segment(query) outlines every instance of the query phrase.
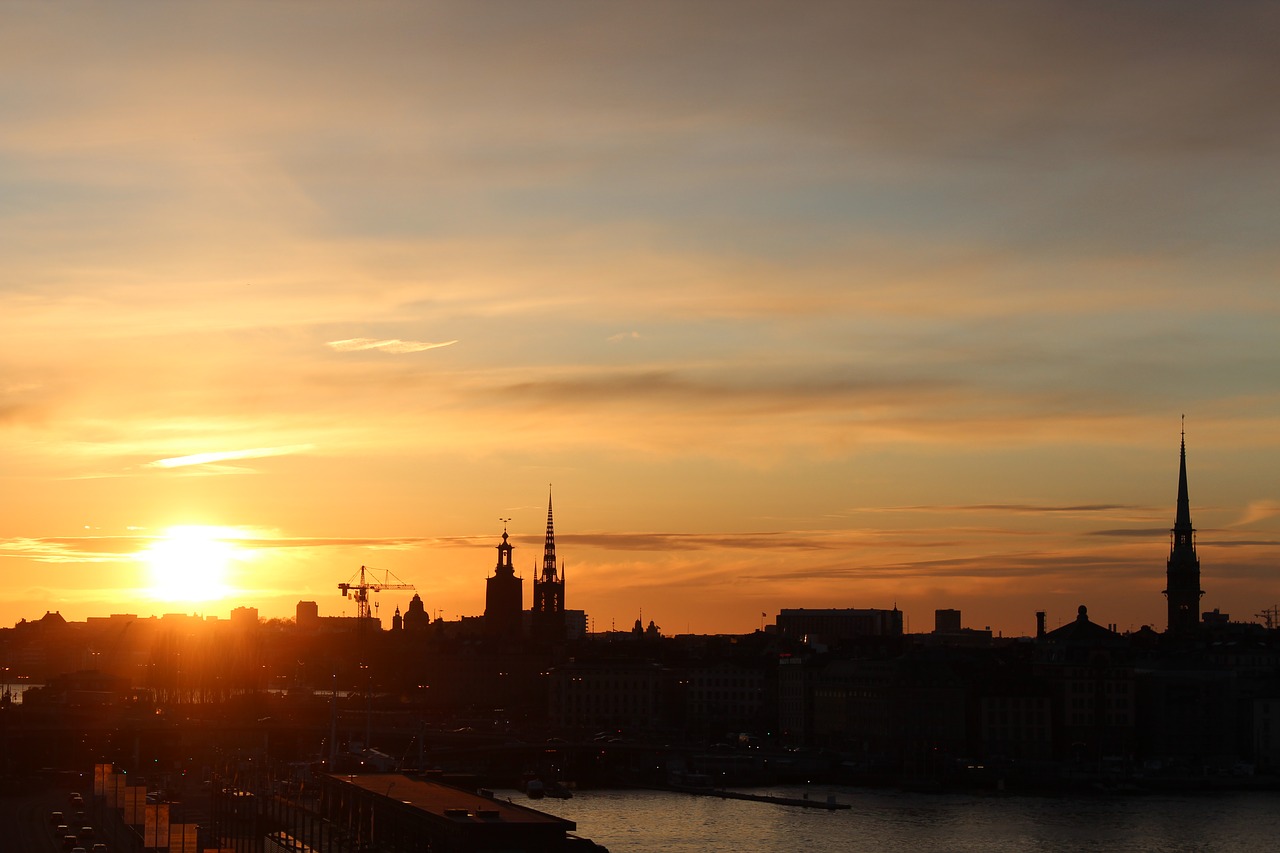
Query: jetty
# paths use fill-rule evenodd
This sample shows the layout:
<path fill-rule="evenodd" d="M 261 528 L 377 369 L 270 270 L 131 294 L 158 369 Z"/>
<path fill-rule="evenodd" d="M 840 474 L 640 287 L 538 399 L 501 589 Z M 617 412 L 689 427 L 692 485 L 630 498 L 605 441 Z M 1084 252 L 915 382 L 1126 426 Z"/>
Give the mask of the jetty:
<path fill-rule="evenodd" d="M 784 797 L 772 795 L 732 791 L 715 788 L 681 785 L 669 785 L 666 789 L 701 796 L 709 796 L 725 799 L 745 800 L 797 807 L 831 810 L 850 809 L 851 804 L 838 802 L 831 793 L 824 799 Z"/>

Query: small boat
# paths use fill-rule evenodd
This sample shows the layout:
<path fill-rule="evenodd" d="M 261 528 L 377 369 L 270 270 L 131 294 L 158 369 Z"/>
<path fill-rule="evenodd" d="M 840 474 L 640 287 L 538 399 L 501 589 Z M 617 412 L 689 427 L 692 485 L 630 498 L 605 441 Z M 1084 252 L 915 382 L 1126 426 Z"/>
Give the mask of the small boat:
<path fill-rule="evenodd" d="M 544 786 L 544 792 L 545 796 L 558 799 L 571 799 L 573 795 L 570 789 L 559 782 L 554 782 L 549 785 Z"/>

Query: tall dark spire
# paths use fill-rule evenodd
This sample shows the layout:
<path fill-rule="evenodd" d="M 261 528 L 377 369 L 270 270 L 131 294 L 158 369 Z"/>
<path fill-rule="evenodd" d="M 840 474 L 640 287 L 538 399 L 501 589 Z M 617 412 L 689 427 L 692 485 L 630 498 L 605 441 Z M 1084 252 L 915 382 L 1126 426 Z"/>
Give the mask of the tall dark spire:
<path fill-rule="evenodd" d="M 535 634 L 542 639 L 554 641 L 561 640 L 565 637 L 564 599 L 565 587 L 563 573 L 558 571 L 555 549 L 551 494 L 549 486 L 547 521 L 542 570 L 534 579 L 533 625 Z"/>
<path fill-rule="evenodd" d="M 551 493 L 549 485 L 547 522 L 546 527 L 542 572 L 542 581 L 555 581 L 557 577 L 557 563 L 555 549 Z"/>
<path fill-rule="evenodd" d="M 1204 594 L 1200 587 L 1200 564 L 1195 547 L 1195 531 L 1191 521 L 1186 460 L 1185 429 L 1183 429 L 1180 445 L 1180 465 L 1175 523 L 1170 532 L 1170 552 L 1167 564 L 1167 586 L 1163 593 L 1167 596 L 1168 614 L 1168 633 L 1183 637 L 1194 634 L 1199 624 L 1200 597 Z"/>
<path fill-rule="evenodd" d="M 1189 532 L 1193 532 L 1190 514 L 1187 478 L 1185 436 L 1185 429 L 1183 429 L 1180 450 L 1180 465 L 1175 530 L 1184 529 Z"/>

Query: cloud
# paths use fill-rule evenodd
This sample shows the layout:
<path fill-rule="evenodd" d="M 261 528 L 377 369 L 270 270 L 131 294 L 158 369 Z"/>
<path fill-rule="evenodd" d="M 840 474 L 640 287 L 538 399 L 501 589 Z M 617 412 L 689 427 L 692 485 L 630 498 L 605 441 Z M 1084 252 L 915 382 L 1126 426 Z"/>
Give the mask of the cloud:
<path fill-rule="evenodd" d="M 638 331 L 631 331 L 629 332 L 622 332 L 611 336 L 606 340 L 610 343 L 617 343 L 628 340 L 640 340 L 644 338 Z"/>
<path fill-rule="evenodd" d="M 956 512 L 1027 514 L 1062 514 L 1103 513 L 1121 510 L 1132 510 L 1140 508 L 1131 505 L 1119 504 L 1080 504 L 1058 505 L 1010 504 L 938 505 L 927 505 L 884 507 L 858 507 L 856 512 L 911 512 L 951 514 Z"/>
<path fill-rule="evenodd" d="M 1255 548 L 1272 548 L 1280 546 L 1280 540 L 1214 540 L 1209 547 L 1216 548 L 1230 548 L 1234 547 Z"/>
<path fill-rule="evenodd" d="M 1134 538 L 1143 539 L 1168 536 L 1169 528 L 1120 529 L 1108 529 L 1092 531 L 1086 535 L 1100 537 L 1127 538 Z"/>
<path fill-rule="evenodd" d="M 398 354 L 417 352 L 449 346 L 458 343 L 457 339 L 443 342 L 430 342 L 408 341 L 397 339 L 386 339 L 380 340 L 365 338 L 355 338 L 326 342 L 326 346 L 340 352 L 350 352 L 372 350 Z"/>
<path fill-rule="evenodd" d="M 1259 500 L 1250 502 L 1241 518 L 1229 526 L 1236 527 L 1247 526 L 1258 522 L 1280 516 L 1280 501 L 1270 500 Z"/>
<path fill-rule="evenodd" d="M 40 563 L 91 563 L 114 562 L 130 559 L 150 540 L 145 537 L 132 536 L 128 537 L 103 536 L 99 537 L 17 538 L 0 540 L 0 558 L 23 558 Z"/>
<path fill-rule="evenodd" d="M 255 448 L 242 450 L 208 452 L 162 459 L 147 463 L 146 467 L 161 468 L 166 469 L 198 465 L 205 465 L 232 460 L 261 458 L 304 453 L 314 449 L 314 444 L 300 444 L 288 446 Z M 228 470 L 242 470 L 228 467 Z"/>

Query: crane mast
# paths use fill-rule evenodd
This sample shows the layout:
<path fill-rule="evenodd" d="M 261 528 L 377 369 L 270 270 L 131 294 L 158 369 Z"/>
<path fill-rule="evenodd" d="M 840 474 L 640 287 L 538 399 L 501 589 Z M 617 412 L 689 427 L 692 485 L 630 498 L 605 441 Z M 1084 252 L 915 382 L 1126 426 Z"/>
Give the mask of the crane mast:
<path fill-rule="evenodd" d="M 337 586 L 344 596 L 354 598 L 357 608 L 357 617 L 361 619 L 371 619 L 369 593 L 390 589 L 395 590 L 414 590 L 415 586 L 403 582 L 388 570 L 374 569 L 361 565 L 358 572 L 345 582 L 341 583 Z M 376 576 L 381 571 L 381 580 Z"/>

